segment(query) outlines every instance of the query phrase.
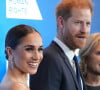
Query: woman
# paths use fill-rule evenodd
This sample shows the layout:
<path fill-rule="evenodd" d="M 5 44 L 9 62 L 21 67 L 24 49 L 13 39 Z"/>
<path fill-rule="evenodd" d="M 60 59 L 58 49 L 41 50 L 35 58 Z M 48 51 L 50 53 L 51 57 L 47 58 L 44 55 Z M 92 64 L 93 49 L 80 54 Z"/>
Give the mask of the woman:
<path fill-rule="evenodd" d="M 36 29 L 31 27 L 27 25 L 19 25 L 14 27 L 7 33 L 7 34 L 5 42 L 5 49 L 6 57 L 8 61 L 8 69 L 6 74 L 1 84 L 0 89 L 1 90 L 30 90 L 27 84 L 27 76 L 28 72 L 30 74 L 35 74 L 37 71 L 39 65 L 43 57 L 43 51 L 42 38 L 40 34 Z"/>
<path fill-rule="evenodd" d="M 86 85 L 87 85 L 87 90 L 100 90 L 100 33 L 96 33 L 92 35 L 91 35 L 88 40 L 85 48 L 80 50 L 79 54 L 80 54 L 81 61 L 80 64 L 81 70 L 82 70 Z"/>

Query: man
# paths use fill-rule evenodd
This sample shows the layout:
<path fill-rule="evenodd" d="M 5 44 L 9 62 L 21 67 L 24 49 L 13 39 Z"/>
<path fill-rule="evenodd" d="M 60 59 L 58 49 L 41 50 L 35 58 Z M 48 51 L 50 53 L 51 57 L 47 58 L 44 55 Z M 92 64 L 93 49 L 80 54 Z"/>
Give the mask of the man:
<path fill-rule="evenodd" d="M 74 61 L 73 58 L 75 54 L 75 50 L 78 48 L 82 48 L 85 46 L 86 42 L 88 36 L 90 31 L 91 21 L 93 10 L 92 6 L 92 2 L 89 0 L 62 0 L 62 2 L 57 6 L 56 10 L 57 28 L 57 34 L 55 38 L 50 45 L 44 51 L 44 57 L 43 61 L 40 65 L 39 69 L 36 75 L 30 77 L 30 88 L 33 90 L 85 90 L 85 87 L 82 76 L 80 75 L 81 86 L 79 85 L 76 74 L 76 66 Z M 78 68 L 79 70 L 79 65 Z"/>

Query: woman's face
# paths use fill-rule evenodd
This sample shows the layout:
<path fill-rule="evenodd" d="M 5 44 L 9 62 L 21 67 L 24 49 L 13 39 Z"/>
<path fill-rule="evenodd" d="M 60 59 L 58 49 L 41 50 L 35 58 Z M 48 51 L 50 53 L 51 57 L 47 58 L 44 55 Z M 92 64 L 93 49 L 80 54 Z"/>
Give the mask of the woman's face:
<path fill-rule="evenodd" d="M 21 43 L 17 46 L 15 50 L 12 50 L 12 55 L 14 62 L 13 60 L 14 64 L 14 68 L 15 67 L 23 72 L 27 73 L 34 74 L 36 73 L 39 65 L 43 57 L 43 48 L 42 39 L 41 37 L 38 33 L 34 32 L 36 33 L 31 33 L 26 36 L 25 37 L 21 39 Z"/>
<path fill-rule="evenodd" d="M 94 50 L 92 50 L 91 54 L 89 56 L 87 64 L 88 72 L 89 72 L 95 75 L 100 75 L 100 40 Z"/>

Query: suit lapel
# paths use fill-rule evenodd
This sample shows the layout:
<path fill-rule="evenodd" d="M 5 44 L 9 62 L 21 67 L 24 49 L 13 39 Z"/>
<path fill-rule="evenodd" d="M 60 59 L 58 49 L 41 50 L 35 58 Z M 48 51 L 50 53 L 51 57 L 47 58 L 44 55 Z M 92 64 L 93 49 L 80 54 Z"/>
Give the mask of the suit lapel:
<path fill-rule="evenodd" d="M 75 73 L 70 63 L 68 58 L 63 51 L 58 45 L 57 43 L 56 45 L 56 42 L 51 43 L 54 44 L 58 49 L 59 47 L 59 53 L 63 59 L 65 64 L 66 64 L 70 71 L 72 76 L 75 83 L 78 88 L 78 90 L 79 90 L 79 86 L 77 80 Z"/>
<path fill-rule="evenodd" d="M 69 69 L 73 78 L 74 81 L 77 87 L 79 88 L 79 87 L 75 73 L 67 57 L 65 56 L 67 55 L 60 55 L 65 59 L 63 59 L 65 63 Z"/>

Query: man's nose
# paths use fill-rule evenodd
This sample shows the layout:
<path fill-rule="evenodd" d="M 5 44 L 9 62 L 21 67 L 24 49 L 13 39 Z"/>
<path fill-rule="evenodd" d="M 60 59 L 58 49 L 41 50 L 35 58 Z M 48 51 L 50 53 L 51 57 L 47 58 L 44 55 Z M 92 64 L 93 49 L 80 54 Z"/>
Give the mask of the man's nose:
<path fill-rule="evenodd" d="M 81 31 L 80 29 L 81 33 L 86 33 L 88 29 L 85 23 L 83 23 L 81 27 Z"/>

